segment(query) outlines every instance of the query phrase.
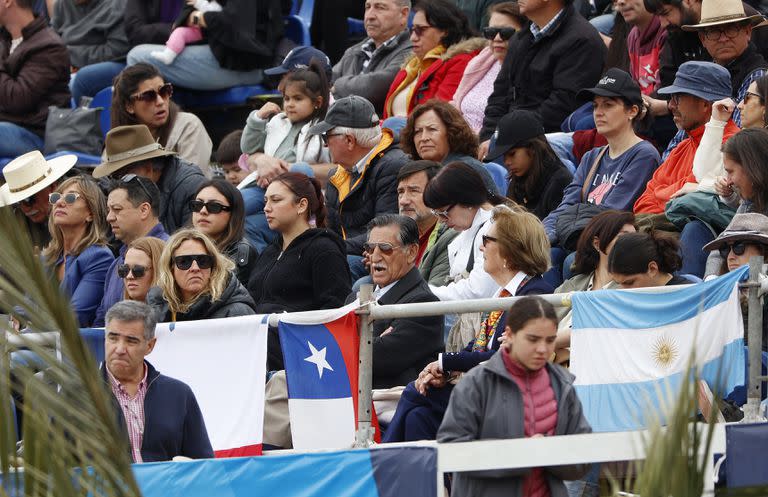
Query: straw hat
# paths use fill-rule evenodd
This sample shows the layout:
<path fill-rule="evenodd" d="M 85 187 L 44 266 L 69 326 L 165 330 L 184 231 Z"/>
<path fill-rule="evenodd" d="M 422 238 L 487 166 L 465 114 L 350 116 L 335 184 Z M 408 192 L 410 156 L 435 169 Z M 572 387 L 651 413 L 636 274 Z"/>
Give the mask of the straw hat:
<path fill-rule="evenodd" d="M 151 133 L 146 125 L 117 126 L 108 132 L 105 141 L 105 153 L 107 160 L 95 168 L 92 175 L 95 179 L 107 176 L 131 164 L 152 158 L 175 155 L 175 152 L 166 150 L 152 137 Z"/>
<path fill-rule="evenodd" d="M 748 21 L 754 26 L 764 22 L 764 17 L 759 14 L 748 16 L 745 13 L 742 0 L 702 0 L 701 17 L 699 23 L 694 25 L 685 25 L 680 28 L 685 31 L 696 31 L 704 29 L 708 27 L 726 24 Z"/>
<path fill-rule="evenodd" d="M 16 158 L 6 165 L 3 171 L 6 182 L 0 189 L 0 206 L 15 204 L 36 194 L 57 181 L 75 165 L 78 158 L 74 155 L 64 155 L 48 160 L 38 151 L 32 151 Z"/>
<path fill-rule="evenodd" d="M 768 245 L 768 217 L 762 214 L 756 213 L 740 213 L 734 215 L 733 219 L 725 230 L 714 240 L 703 246 L 702 250 L 705 251 L 717 250 L 722 246 L 730 242 L 743 241 L 760 245 Z"/>

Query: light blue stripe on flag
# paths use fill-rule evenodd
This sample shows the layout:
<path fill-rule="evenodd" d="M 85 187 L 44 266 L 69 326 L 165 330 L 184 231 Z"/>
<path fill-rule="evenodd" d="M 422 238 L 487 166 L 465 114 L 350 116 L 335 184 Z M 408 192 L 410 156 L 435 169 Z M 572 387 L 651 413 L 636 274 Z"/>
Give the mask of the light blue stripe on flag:
<path fill-rule="evenodd" d="M 650 293 L 603 290 L 574 293 L 572 298 L 573 304 L 573 329 L 593 328 L 645 329 L 663 326 L 691 319 L 700 312 L 714 307 L 728 299 L 736 283 L 746 278 L 749 269 L 745 266 L 715 279 L 675 291 L 664 293 Z"/>

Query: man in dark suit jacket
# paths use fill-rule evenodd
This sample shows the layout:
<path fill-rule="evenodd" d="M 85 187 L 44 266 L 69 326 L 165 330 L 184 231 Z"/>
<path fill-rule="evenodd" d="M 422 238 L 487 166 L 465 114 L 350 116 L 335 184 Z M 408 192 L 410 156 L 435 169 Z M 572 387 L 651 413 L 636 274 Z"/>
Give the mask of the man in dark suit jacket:
<path fill-rule="evenodd" d="M 386 305 L 438 301 L 415 266 L 419 245 L 418 227 L 414 219 L 394 214 L 384 214 L 373 219 L 368 228 L 368 242 L 363 246 L 370 258 L 371 276 L 376 287 L 374 295 L 380 305 Z M 406 384 L 416 378 L 419 372 L 443 350 L 443 316 L 414 317 L 375 321 L 373 329 L 373 388 L 385 388 Z"/>

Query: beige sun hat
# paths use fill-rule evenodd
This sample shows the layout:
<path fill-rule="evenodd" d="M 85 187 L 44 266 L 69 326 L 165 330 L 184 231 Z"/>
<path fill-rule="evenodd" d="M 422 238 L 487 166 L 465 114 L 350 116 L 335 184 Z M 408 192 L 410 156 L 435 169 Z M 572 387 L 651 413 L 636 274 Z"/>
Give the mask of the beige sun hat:
<path fill-rule="evenodd" d="M 680 28 L 685 31 L 698 31 L 713 26 L 749 21 L 754 26 L 762 23 L 765 19 L 762 15 L 758 14 L 750 16 L 746 15 L 743 4 L 740 0 L 702 0 L 701 17 L 699 23 L 694 25 L 685 25 Z"/>
<path fill-rule="evenodd" d="M 95 168 L 92 174 L 94 178 L 106 177 L 131 164 L 152 158 L 175 155 L 175 152 L 166 150 L 153 138 L 149 129 L 146 125 L 117 126 L 107 133 L 105 141 L 105 154 L 107 160 Z"/>
<path fill-rule="evenodd" d="M 56 182 L 70 170 L 77 163 L 77 157 L 73 155 L 63 155 L 47 161 L 40 151 L 32 151 L 18 157 L 7 164 L 2 171 L 6 182 L 0 189 L 0 206 L 11 205 L 30 197 Z"/>

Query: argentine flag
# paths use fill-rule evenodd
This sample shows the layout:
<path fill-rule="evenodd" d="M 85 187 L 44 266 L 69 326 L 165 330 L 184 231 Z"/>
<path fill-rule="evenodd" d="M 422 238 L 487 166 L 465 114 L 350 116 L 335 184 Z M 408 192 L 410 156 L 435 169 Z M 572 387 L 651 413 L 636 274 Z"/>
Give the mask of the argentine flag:
<path fill-rule="evenodd" d="M 712 390 L 725 396 L 744 381 L 743 322 L 740 308 L 738 283 L 747 276 L 748 268 L 744 267 L 712 280 L 664 293 L 645 293 L 641 291 L 605 290 L 575 293 L 572 298 L 573 318 L 570 371 L 576 376 L 575 387 L 594 432 L 605 432 L 644 429 L 655 414 L 660 416 L 667 392 L 676 392 L 685 376 L 691 353 L 695 350 L 697 368 Z"/>

